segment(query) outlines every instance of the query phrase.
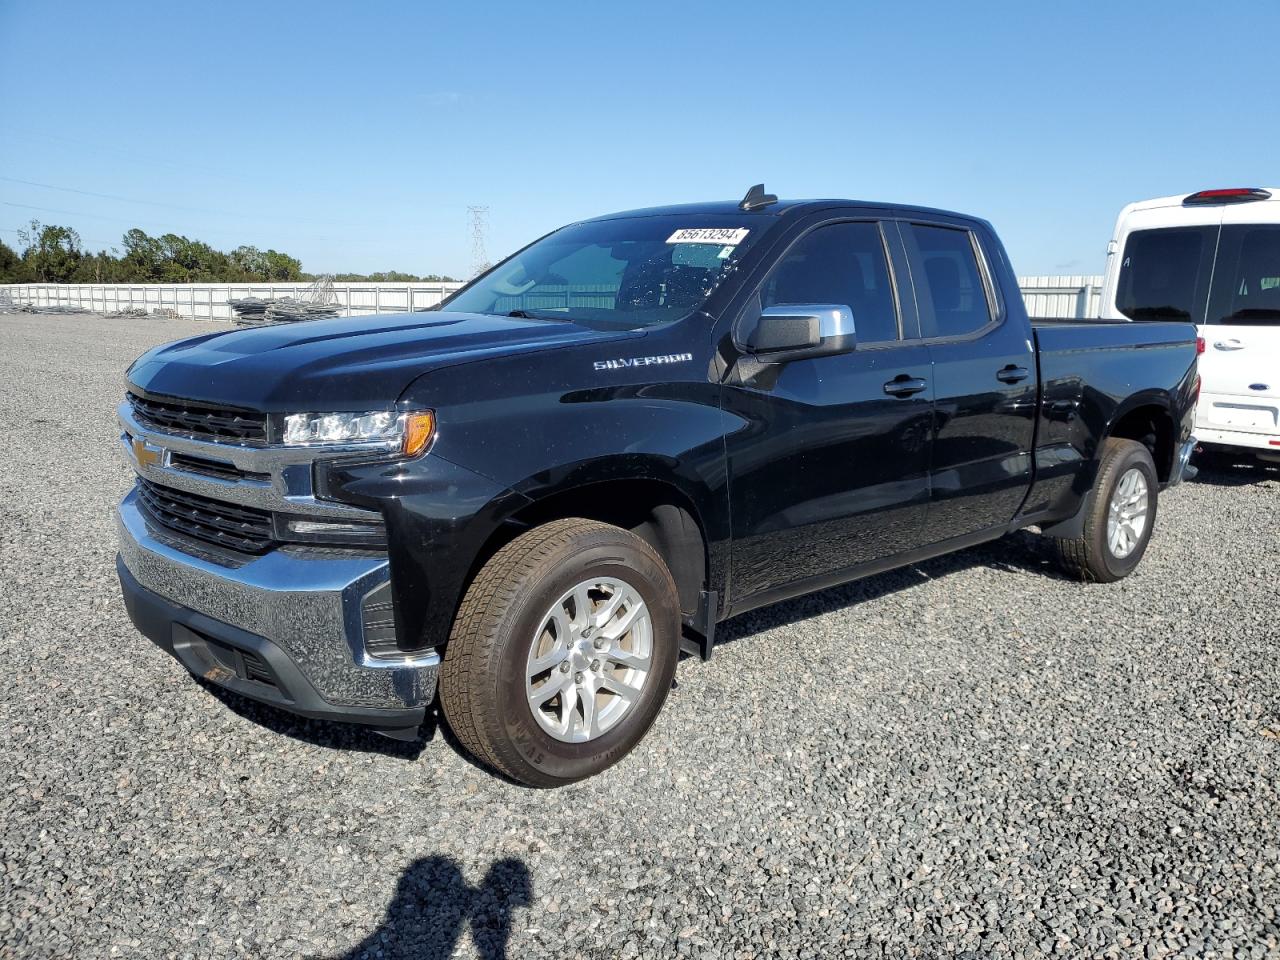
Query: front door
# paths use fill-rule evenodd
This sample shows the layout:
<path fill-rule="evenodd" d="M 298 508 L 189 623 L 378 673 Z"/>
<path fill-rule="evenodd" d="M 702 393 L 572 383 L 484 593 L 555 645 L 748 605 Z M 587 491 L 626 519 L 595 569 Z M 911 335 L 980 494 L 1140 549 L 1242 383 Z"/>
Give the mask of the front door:
<path fill-rule="evenodd" d="M 738 323 L 750 326 L 761 309 L 782 304 L 840 304 L 852 309 L 858 347 L 851 353 L 767 365 L 741 356 L 729 372 L 723 394 L 723 408 L 742 424 L 726 437 L 734 543 L 730 592 L 733 606 L 740 609 L 752 597 L 825 576 L 837 580 L 839 571 L 919 546 L 927 507 L 932 398 L 928 348 L 903 338 L 903 316 L 890 267 L 889 244 L 898 242 L 875 221 L 844 221 L 817 226 L 794 242 L 750 299 Z"/>

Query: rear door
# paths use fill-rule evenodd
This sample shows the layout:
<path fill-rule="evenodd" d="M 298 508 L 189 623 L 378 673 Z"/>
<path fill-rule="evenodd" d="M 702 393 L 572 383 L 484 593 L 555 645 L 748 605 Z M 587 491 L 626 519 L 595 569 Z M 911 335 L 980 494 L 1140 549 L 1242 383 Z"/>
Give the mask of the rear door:
<path fill-rule="evenodd" d="M 931 500 L 927 522 L 927 541 L 938 542 L 1008 523 L 1017 513 L 1031 484 L 1037 381 L 1034 346 L 1022 306 L 1003 303 L 980 234 L 964 225 L 947 222 L 905 221 L 899 224 L 911 266 L 922 336 L 928 347 L 934 370 L 934 434 L 930 476 Z"/>
<path fill-rule="evenodd" d="M 1247 435 L 1236 439 L 1258 447 L 1277 439 L 1280 448 L 1280 224 L 1243 223 L 1254 210 L 1244 205 L 1225 211 L 1205 321 L 1201 329 L 1206 348 L 1199 365 L 1203 386 L 1196 425 L 1214 430 Z"/>
<path fill-rule="evenodd" d="M 900 248 L 877 220 L 820 222 L 795 239 L 749 298 L 737 319 L 739 343 L 764 307 L 787 304 L 839 304 L 852 308 L 858 345 L 852 353 L 764 365 L 745 355 L 730 370 L 722 392 L 723 407 L 743 425 L 726 437 L 733 533 L 732 595 L 735 610 L 754 598 L 814 578 L 840 579 L 837 572 L 920 546 L 928 498 L 928 472 L 932 403 L 928 349 L 916 340 L 914 310 L 900 298 L 893 279 L 897 271 L 905 272 Z"/>

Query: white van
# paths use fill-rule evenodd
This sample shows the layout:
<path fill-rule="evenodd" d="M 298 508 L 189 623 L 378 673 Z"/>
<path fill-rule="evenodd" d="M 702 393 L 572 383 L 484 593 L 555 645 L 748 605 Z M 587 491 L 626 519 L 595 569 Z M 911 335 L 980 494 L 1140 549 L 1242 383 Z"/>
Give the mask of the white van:
<path fill-rule="evenodd" d="M 1266 460 L 1280 461 L 1280 189 L 1232 188 L 1130 203 L 1120 213 L 1108 251 L 1102 298 L 1102 317 L 1110 319 L 1191 319 L 1197 324 L 1201 339 L 1199 370 L 1202 382 L 1194 435 L 1204 447 L 1248 448 Z"/>

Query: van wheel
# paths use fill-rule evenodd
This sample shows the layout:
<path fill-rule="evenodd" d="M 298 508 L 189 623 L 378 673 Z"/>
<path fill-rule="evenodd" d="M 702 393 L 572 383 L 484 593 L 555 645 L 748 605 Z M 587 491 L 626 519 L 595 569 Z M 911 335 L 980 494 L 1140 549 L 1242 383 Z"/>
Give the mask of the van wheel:
<path fill-rule="evenodd" d="M 481 570 L 466 592 L 446 649 L 440 675 L 440 700 L 446 720 L 467 751 L 515 781 L 539 787 L 559 786 L 599 773 L 626 755 L 648 731 L 666 699 L 679 657 L 680 615 L 676 586 L 663 560 L 647 542 L 626 530 L 586 519 L 564 519 L 535 528 L 503 547 Z"/>
<path fill-rule="evenodd" d="M 1099 469 L 1090 493 L 1082 536 L 1078 538 L 1055 538 L 1060 564 L 1069 575 L 1084 581 L 1113 582 L 1126 576 L 1136 568 L 1146 550 L 1156 518 L 1159 480 L 1149 451 L 1142 443 L 1127 439 L 1111 438 L 1104 441 Z"/>

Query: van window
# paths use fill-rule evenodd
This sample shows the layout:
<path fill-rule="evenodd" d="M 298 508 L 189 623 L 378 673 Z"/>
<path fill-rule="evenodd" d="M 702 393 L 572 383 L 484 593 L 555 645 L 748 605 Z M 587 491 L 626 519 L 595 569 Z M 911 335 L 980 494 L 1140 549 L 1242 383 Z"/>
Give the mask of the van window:
<path fill-rule="evenodd" d="M 1135 231 L 1129 235 L 1123 252 L 1115 305 L 1121 313 L 1132 320 L 1199 320 L 1203 315 L 1204 293 L 1211 267 L 1218 227 L 1214 226 L 1183 227 Z"/>
<path fill-rule="evenodd" d="M 980 274 L 971 235 L 967 230 L 912 224 L 910 228 L 915 240 L 924 275 L 914 278 L 918 297 L 923 301 L 921 315 L 922 334 L 926 338 L 962 336 L 979 330 L 991 322 L 992 314 L 985 287 Z"/>
<path fill-rule="evenodd" d="M 1250 225 L 1230 225 L 1222 228 L 1208 314 L 1208 323 L 1239 325 L 1280 325 L 1280 226 Z"/>

